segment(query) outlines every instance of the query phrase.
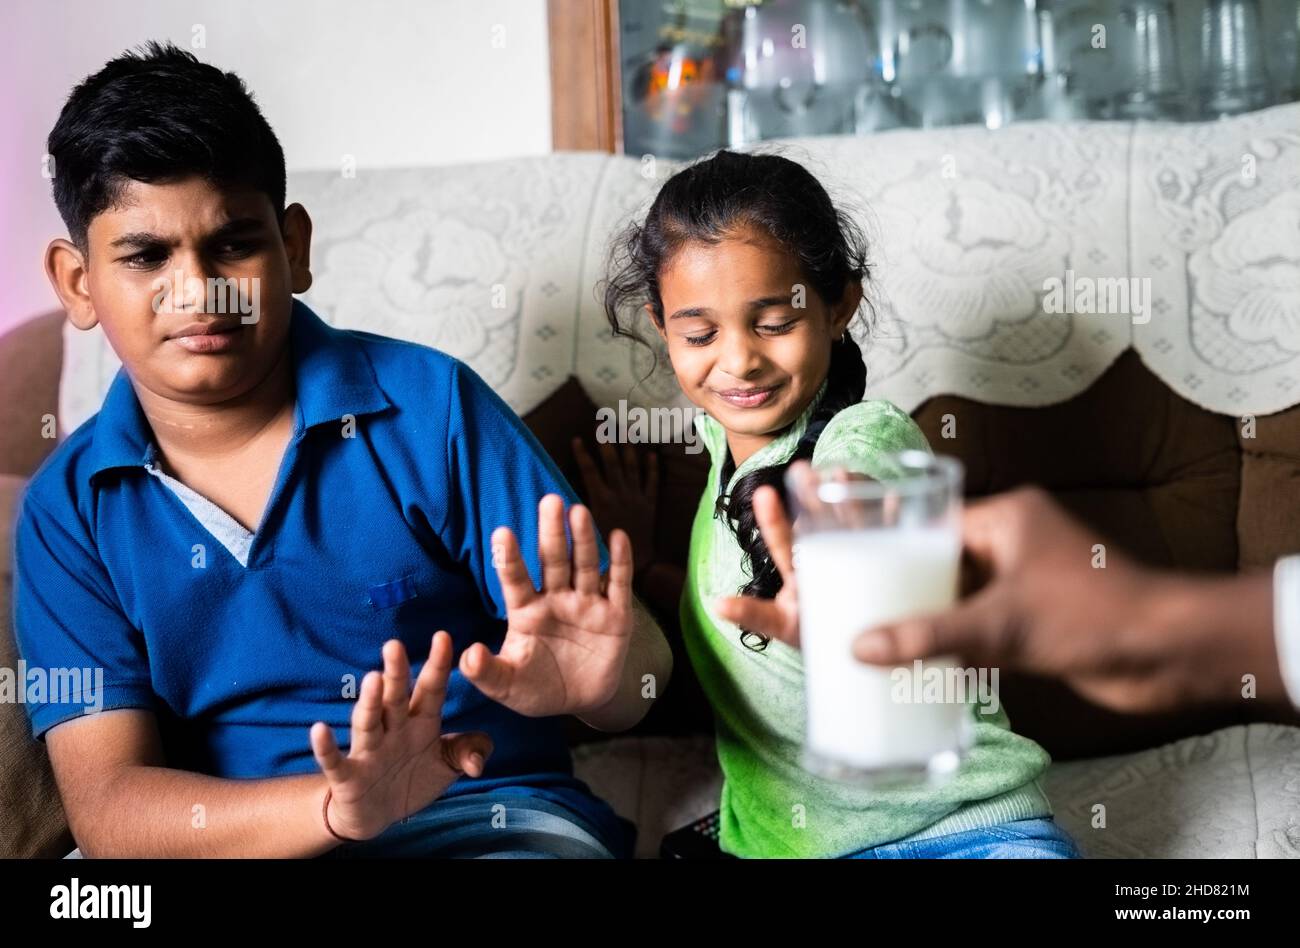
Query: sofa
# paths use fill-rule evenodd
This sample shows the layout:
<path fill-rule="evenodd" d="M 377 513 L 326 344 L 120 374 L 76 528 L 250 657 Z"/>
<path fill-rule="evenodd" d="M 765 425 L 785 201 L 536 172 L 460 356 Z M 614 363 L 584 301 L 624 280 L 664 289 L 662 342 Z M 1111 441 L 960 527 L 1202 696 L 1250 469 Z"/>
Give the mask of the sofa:
<path fill-rule="evenodd" d="M 854 329 L 869 367 L 868 397 L 889 398 L 913 414 L 937 451 L 962 459 L 970 498 L 1028 483 L 1040 484 L 1117 548 L 1149 564 L 1205 573 L 1261 569 L 1300 544 L 1300 107 L 1289 104 L 1215 123 L 1175 125 L 1134 122 L 1026 123 L 995 131 L 968 127 L 764 144 L 809 165 L 865 227 L 872 241 L 871 320 Z M 313 215 L 313 287 L 303 298 L 332 324 L 408 338 L 443 349 L 471 364 L 519 413 L 581 494 L 570 438 L 594 442 L 599 407 L 684 405 L 653 336 L 640 346 L 610 333 L 596 290 L 614 231 L 640 213 L 676 164 L 649 156 L 562 154 L 447 168 L 292 173 L 289 194 Z M 1300 850 L 1300 714 L 1247 698 L 1231 706 L 1156 715 L 1122 715 L 1096 707 L 1059 683 L 1003 673 L 1001 695 L 1015 729 L 1041 742 L 1055 760 L 1043 783 L 1060 819 L 1090 857 L 1298 857 Z M 23 485 L 62 436 L 93 415 L 119 364 L 99 331 L 78 332 L 55 311 L 23 322 L 0 341 L 0 667 L 14 666 L 10 595 L 13 514 Z M 576 772 L 640 828 L 639 856 L 655 856 L 663 834 L 716 808 L 720 783 L 708 712 L 670 612 L 658 616 L 678 658 L 673 684 L 639 727 L 614 738 L 571 725 Z M 0 856 L 63 856 L 73 849 L 42 745 L 32 741 L 21 706 L 0 703 Z M 691 516 L 706 472 L 705 457 L 676 444 L 653 444 L 662 471 L 655 545 L 666 556 L 684 564 Z M 1063 313 L 1047 299 L 1055 287 L 1081 305 Z M 1117 308 L 1116 279 L 1133 279 L 1131 296 Z M 1093 308 L 1072 287 L 1093 286 Z"/>

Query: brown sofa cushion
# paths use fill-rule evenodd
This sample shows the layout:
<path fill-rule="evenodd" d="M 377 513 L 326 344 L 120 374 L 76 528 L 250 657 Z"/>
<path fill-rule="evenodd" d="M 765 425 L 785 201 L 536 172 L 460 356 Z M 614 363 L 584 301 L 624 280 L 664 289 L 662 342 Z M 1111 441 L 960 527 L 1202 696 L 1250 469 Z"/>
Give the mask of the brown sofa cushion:
<path fill-rule="evenodd" d="M 936 451 L 961 458 L 967 469 L 967 495 L 982 496 L 1030 483 L 1048 487 L 1067 508 L 1140 560 L 1155 565 L 1188 569 L 1234 570 L 1238 563 L 1236 516 L 1241 480 L 1236 428 L 1233 419 L 1203 410 L 1170 391 L 1131 350 L 1119 358 L 1087 391 L 1072 399 L 1051 406 L 1024 408 L 985 405 L 963 398 L 946 396 L 930 399 L 913 414 Z M 953 415 L 957 437 L 943 439 L 943 416 Z"/>
<path fill-rule="evenodd" d="M 1241 489 L 1236 522 L 1240 566 L 1244 569 L 1268 567 L 1283 555 L 1300 552 L 1300 406 L 1279 413 L 1255 418 L 1254 438 L 1244 436 L 1247 426 L 1235 418 L 1233 424 L 1241 446 Z"/>
<path fill-rule="evenodd" d="M 18 703 L 0 702 L 0 858 L 61 857 L 73 849 L 73 843 L 43 744 L 33 739 L 24 706 Z M 18 657 L 12 629 L 12 530 L 16 502 L 26 479 L 0 475 L 0 668 L 12 670 L 17 676 Z"/>

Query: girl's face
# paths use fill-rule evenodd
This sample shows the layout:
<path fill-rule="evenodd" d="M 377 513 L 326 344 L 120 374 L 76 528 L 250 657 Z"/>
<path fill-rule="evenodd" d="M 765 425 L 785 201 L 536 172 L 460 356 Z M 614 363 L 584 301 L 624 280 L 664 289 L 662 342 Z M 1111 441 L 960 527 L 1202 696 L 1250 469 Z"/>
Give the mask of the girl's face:
<path fill-rule="evenodd" d="M 827 306 L 804 278 L 797 260 L 766 234 L 746 229 L 715 244 L 691 241 L 680 248 L 659 273 L 665 325 L 656 328 L 665 341 L 676 379 L 689 400 L 723 425 L 736 466 L 794 422 L 807 407 L 827 375 L 832 343 L 844 332 L 862 297 L 861 285 L 851 282 L 839 304 Z"/>

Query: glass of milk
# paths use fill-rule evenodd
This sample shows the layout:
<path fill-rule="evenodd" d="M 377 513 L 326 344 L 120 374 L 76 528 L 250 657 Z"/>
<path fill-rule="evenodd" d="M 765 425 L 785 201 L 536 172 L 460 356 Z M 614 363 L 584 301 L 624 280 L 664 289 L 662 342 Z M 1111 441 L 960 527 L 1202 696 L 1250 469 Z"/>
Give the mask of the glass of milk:
<path fill-rule="evenodd" d="M 864 664 L 852 656 L 852 644 L 861 632 L 880 623 L 949 606 L 957 596 L 961 541 L 962 466 L 958 460 L 907 450 L 883 458 L 890 477 L 876 481 L 835 468 L 788 473 L 786 483 L 795 529 L 794 555 L 806 693 L 806 739 L 803 765 L 814 772 L 836 780 L 875 785 L 941 783 L 956 771 L 972 740 L 970 697 L 951 685 L 956 659 L 942 658 L 895 669 Z"/>

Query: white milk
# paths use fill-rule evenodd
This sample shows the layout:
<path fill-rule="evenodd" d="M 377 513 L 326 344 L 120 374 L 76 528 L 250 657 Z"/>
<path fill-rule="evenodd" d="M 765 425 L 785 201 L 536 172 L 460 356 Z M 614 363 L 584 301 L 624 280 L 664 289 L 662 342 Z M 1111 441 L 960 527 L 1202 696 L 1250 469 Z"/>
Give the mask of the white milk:
<path fill-rule="evenodd" d="M 807 700 L 807 750 L 827 763 L 865 769 L 925 766 L 939 753 L 958 750 L 969 722 L 970 707 L 964 703 L 900 703 L 892 698 L 896 686 L 890 668 L 862 664 L 851 655 L 852 644 L 861 632 L 878 623 L 949 606 L 956 598 L 960 547 L 955 531 L 938 527 L 910 527 L 900 529 L 848 530 L 813 533 L 798 538 L 795 558 Z M 952 659 L 927 661 L 925 668 L 954 666 Z"/>

